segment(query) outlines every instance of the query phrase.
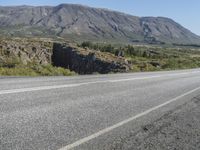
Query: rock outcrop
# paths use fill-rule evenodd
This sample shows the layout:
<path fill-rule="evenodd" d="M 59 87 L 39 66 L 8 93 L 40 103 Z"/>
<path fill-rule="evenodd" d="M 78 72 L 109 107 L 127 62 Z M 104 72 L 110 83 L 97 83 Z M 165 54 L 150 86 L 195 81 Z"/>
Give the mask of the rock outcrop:
<path fill-rule="evenodd" d="M 0 44 L 0 66 L 4 65 L 9 67 L 9 63 L 16 60 L 20 63 L 26 64 L 29 63 L 33 63 L 45 65 L 46 64 L 52 64 L 55 66 L 67 68 L 80 74 L 87 74 L 98 73 L 121 72 L 127 72 L 131 69 L 125 58 L 121 57 L 114 56 L 113 54 L 101 52 L 93 50 L 85 49 L 75 46 L 72 44 L 66 43 L 54 42 L 48 39 L 36 40 L 38 39 L 28 39 L 16 38 L 14 39 L 1 39 Z"/>
<path fill-rule="evenodd" d="M 41 64 L 47 64 L 51 63 L 51 57 L 52 53 L 53 43 L 47 40 L 43 39 L 44 40 L 28 39 L 18 38 L 14 38 L 12 39 L 0 39 L 0 63 L 7 63 L 7 61 L 14 61 L 14 59 L 19 61 L 19 63 L 28 64 L 26 63 L 31 62 Z"/>
<path fill-rule="evenodd" d="M 69 69 L 79 73 L 80 74 L 90 74 L 96 72 L 100 73 L 119 72 L 128 72 L 130 69 L 130 67 L 125 59 L 121 57 L 117 57 L 112 54 L 108 53 L 99 52 L 97 51 L 79 48 L 75 46 L 72 46 L 68 44 L 54 43 L 53 53 L 52 57 L 52 61 L 55 66 L 61 66 Z"/>

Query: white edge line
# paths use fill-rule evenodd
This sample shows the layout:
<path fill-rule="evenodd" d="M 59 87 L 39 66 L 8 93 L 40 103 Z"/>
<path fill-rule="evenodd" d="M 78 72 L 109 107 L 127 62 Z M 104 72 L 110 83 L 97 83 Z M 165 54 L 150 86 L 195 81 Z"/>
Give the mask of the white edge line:
<path fill-rule="evenodd" d="M 69 150 L 81 145 L 82 144 L 83 144 L 93 139 L 98 137 L 111 131 L 132 121 L 136 119 L 146 115 L 164 106 L 168 105 L 168 104 L 178 100 L 183 97 L 188 95 L 200 89 L 200 87 L 196 88 L 188 92 L 181 95 L 166 102 L 154 107 L 147 110 L 139 114 L 137 114 L 137 115 L 120 122 L 114 125 L 110 126 L 95 133 L 89 136 L 83 138 L 75 142 L 64 147 L 58 150 Z"/>
<path fill-rule="evenodd" d="M 108 81 L 112 83 L 116 82 L 129 81 L 136 80 L 149 79 L 163 77 L 158 75 L 157 76 L 143 77 L 132 78 L 122 79 L 114 80 L 110 80 Z"/>
<path fill-rule="evenodd" d="M 165 75 L 158 75 L 146 77 L 138 77 L 125 79 L 111 80 L 98 81 L 82 83 L 72 84 L 61 85 L 47 86 L 38 87 L 26 88 L 18 89 L 4 90 L 0 91 L 0 95 L 10 94 L 19 93 L 34 91 L 49 90 L 53 89 L 66 88 L 71 87 L 75 87 L 83 85 L 93 84 L 98 83 L 104 83 L 108 82 L 113 83 L 118 82 L 129 81 L 138 80 L 149 79 L 163 77 L 171 76 L 182 75 L 196 73 L 200 72 L 198 71 L 192 71 L 194 72 L 184 73 L 171 74 Z"/>
<path fill-rule="evenodd" d="M 75 87 L 83 85 L 98 83 L 102 83 L 106 81 L 97 81 L 95 82 L 89 82 L 85 83 L 71 84 L 62 85 L 46 86 L 38 87 L 26 88 L 20 89 L 4 90 L 0 91 L 0 95 L 9 94 L 19 93 L 26 92 L 35 91 L 48 90 L 62 88 Z"/>

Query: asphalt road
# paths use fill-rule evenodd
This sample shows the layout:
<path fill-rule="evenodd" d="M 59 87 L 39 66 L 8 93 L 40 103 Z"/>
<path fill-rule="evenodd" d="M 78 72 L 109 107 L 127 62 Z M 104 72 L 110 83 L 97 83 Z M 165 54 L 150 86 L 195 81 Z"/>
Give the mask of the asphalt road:
<path fill-rule="evenodd" d="M 189 70 L 162 72 L 136 73 L 86 76 L 64 77 L 0 77 L 0 150 L 55 150 L 80 149 L 93 150 L 112 149 L 114 144 L 119 143 L 122 138 L 128 134 L 134 133 L 143 126 L 160 118 L 168 112 L 187 102 L 200 93 L 200 69 Z"/>

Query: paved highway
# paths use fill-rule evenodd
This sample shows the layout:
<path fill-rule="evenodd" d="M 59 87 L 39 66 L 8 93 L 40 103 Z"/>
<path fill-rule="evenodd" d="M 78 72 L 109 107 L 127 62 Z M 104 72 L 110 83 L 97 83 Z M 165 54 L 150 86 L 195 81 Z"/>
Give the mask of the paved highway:
<path fill-rule="evenodd" d="M 68 150 L 68 149 L 93 150 L 112 149 L 114 144 L 122 142 L 121 139 L 128 134 L 136 132 L 143 126 L 150 122 L 152 122 L 161 117 L 169 111 L 181 105 L 200 93 L 200 69 L 194 69 L 192 70 L 170 71 L 160 72 L 138 73 L 99 75 L 67 77 L 0 77 L 0 150 Z"/>

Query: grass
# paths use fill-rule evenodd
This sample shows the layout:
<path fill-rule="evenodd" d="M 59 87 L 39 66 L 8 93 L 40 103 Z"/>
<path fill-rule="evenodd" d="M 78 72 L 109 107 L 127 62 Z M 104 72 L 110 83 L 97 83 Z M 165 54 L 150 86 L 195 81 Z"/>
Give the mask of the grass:
<path fill-rule="evenodd" d="M 164 46 L 142 45 L 115 45 L 98 43 L 86 42 L 82 42 L 84 43 L 77 45 L 84 48 L 88 48 L 104 52 L 109 52 L 113 54 L 117 54 L 115 53 L 123 50 L 124 56 L 129 62 L 132 66 L 132 70 L 130 70 L 134 72 L 143 71 L 153 71 L 166 70 L 187 69 L 196 68 L 200 67 L 200 48 L 196 47 L 189 47 L 191 48 L 186 47 L 170 46 L 162 45 Z"/>
<path fill-rule="evenodd" d="M 110 62 L 115 61 L 122 61 L 127 60 L 131 66 L 131 72 L 148 71 L 172 70 L 181 69 L 185 69 L 196 68 L 200 67 L 200 47 L 194 47 L 172 46 L 140 45 L 130 45 L 110 44 L 100 43 L 84 42 L 77 45 L 78 53 L 86 55 L 95 52 L 92 50 L 96 50 L 96 57 L 102 60 Z M 50 64 L 42 65 L 38 62 L 31 58 L 28 64 L 24 63 L 20 56 L 16 55 L 11 55 L 7 49 L 0 47 L 0 76 L 68 76 L 75 75 L 75 72 L 69 70 L 64 68 L 59 67 L 55 67 Z M 52 46 L 51 42 L 46 41 L 38 44 L 42 44 L 41 48 L 49 50 L 49 53 L 51 53 Z M 16 41 L 17 42 L 22 43 L 29 47 L 29 43 L 35 43 L 34 39 L 30 39 L 26 41 L 26 40 L 20 38 L 15 40 L 14 45 Z M 118 57 L 113 55 L 119 54 L 124 56 Z M 8 42 L 5 39 L 5 47 Z M 10 45 L 13 43 L 9 43 Z"/>
<path fill-rule="evenodd" d="M 43 65 L 30 64 L 26 65 L 18 65 L 14 67 L 8 68 L 10 67 L 0 67 L 0 76 L 70 76 L 75 75 L 75 73 L 67 69 L 66 69 L 59 67 L 55 67 L 51 65 Z"/>

